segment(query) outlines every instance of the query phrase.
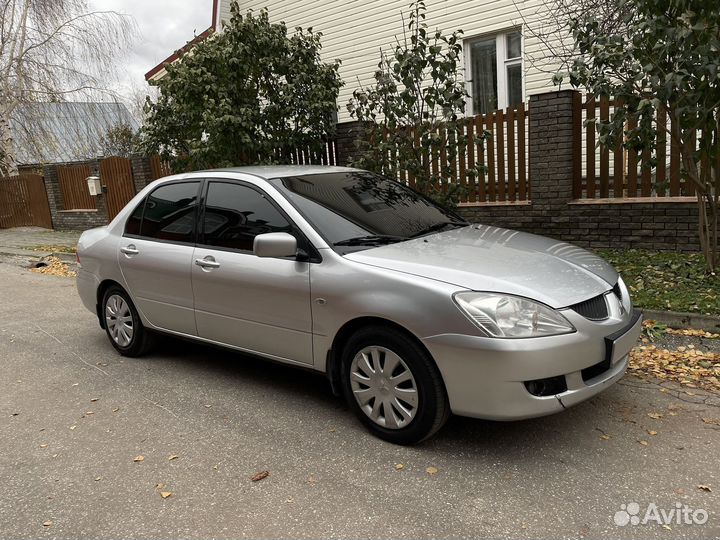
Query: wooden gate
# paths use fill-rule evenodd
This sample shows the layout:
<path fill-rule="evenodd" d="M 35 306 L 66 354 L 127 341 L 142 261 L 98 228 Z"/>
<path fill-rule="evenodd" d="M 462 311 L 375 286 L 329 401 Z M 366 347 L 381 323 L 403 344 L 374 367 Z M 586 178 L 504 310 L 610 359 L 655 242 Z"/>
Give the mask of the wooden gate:
<path fill-rule="evenodd" d="M 57 166 L 57 172 L 59 185 L 63 201 L 63 210 L 87 210 L 96 209 L 96 202 L 94 197 L 90 195 L 88 188 L 86 178 L 91 175 L 91 170 L 89 165 L 71 165 L 67 166 Z"/>
<path fill-rule="evenodd" d="M 36 226 L 51 229 L 52 225 L 51 214 L 43 177 L 35 174 L 23 174 L 15 177 L 0 178 L 0 228 L 5 228 L 25 226 Z"/>
<path fill-rule="evenodd" d="M 109 157 L 100 162 L 100 179 L 107 188 L 106 200 L 107 204 L 108 217 L 111 221 L 120 211 L 135 195 L 135 190 L 130 159 L 119 157 Z"/>

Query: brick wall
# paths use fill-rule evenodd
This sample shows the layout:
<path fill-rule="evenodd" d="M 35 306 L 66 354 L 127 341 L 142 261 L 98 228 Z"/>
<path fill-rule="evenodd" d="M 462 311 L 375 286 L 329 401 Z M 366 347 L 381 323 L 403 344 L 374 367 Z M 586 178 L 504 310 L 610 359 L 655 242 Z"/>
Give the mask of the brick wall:
<path fill-rule="evenodd" d="M 687 200 L 653 202 L 624 199 L 596 201 L 574 201 L 572 194 L 573 162 L 573 90 L 544 93 L 531 96 L 528 132 L 530 181 L 530 201 L 521 203 L 480 203 L 461 206 L 458 212 L 470 221 L 536 233 L 592 248 L 636 248 L 671 251 L 699 251 L 697 228 L 697 207 L 695 202 Z M 351 140 L 362 133 L 358 121 L 338 125 L 338 135 L 343 134 L 343 142 L 338 147 L 339 164 L 346 164 L 350 156 L 357 155 L 357 145 Z"/>

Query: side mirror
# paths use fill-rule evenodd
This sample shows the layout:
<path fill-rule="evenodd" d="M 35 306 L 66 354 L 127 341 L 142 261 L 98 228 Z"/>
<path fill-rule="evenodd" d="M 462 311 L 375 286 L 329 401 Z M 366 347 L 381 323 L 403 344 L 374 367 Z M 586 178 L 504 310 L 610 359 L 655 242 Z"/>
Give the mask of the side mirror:
<path fill-rule="evenodd" d="M 285 232 L 280 232 L 276 233 L 268 233 L 257 235 L 254 240 L 253 250 L 256 256 L 261 257 L 266 257 L 276 258 L 296 256 L 297 252 L 297 241 L 295 237 Z"/>

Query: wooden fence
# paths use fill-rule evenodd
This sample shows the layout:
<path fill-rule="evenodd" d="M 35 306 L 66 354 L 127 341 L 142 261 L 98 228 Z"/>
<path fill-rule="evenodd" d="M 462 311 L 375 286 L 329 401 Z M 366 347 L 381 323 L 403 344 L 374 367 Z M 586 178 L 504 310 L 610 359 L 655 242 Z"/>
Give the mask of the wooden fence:
<path fill-rule="evenodd" d="M 101 183 L 107 188 L 106 195 L 106 203 L 108 215 L 108 219 L 112 220 L 135 195 L 135 187 L 134 183 L 131 163 L 129 159 L 121 157 L 108 157 L 101 161 L 99 167 Z"/>
<path fill-rule="evenodd" d="M 449 156 L 445 145 L 429 149 L 424 148 L 418 152 L 427 174 L 443 178 L 438 187 L 445 192 L 452 184 L 460 186 L 459 204 L 464 206 L 525 201 L 530 199 L 530 186 L 528 170 L 528 157 L 527 124 L 529 112 L 523 103 L 515 107 L 466 118 L 462 122 L 457 136 L 466 138 L 467 144 L 459 149 L 457 156 L 453 158 Z M 416 188 L 416 180 L 411 172 L 401 168 L 397 171 L 397 180 Z M 440 125 L 434 133 L 443 142 L 448 136 Z M 391 149 L 388 156 L 391 162 L 396 161 L 398 151 Z M 421 141 L 416 137 L 414 147 L 420 149 Z M 480 140 L 487 134 L 485 141 Z"/>
<path fill-rule="evenodd" d="M 596 127 L 594 122 L 584 125 L 586 120 L 609 120 L 614 111 L 615 101 L 604 97 L 597 100 L 591 96 L 585 98 L 579 93 L 574 95 L 573 112 L 573 195 L 576 199 L 617 198 L 654 198 L 687 197 L 695 195 L 695 189 L 692 183 L 681 178 L 681 167 L 679 147 L 667 134 L 665 128 L 670 126 L 666 113 L 659 110 L 654 120 L 657 131 L 656 157 L 652 159 L 650 149 L 645 149 L 640 152 L 623 148 L 620 140 L 614 148 L 596 144 Z M 629 119 L 626 130 L 637 127 L 636 120 Z"/>
<path fill-rule="evenodd" d="M 152 179 L 155 180 L 172 174 L 169 164 L 161 159 L 159 155 L 154 155 L 149 158 Z"/>
<path fill-rule="evenodd" d="M 90 195 L 86 179 L 91 175 L 91 170 L 89 165 L 71 165 L 69 166 L 57 166 L 57 173 L 60 191 L 62 197 L 64 210 L 85 210 L 96 209 L 96 203 L 95 198 Z"/>
<path fill-rule="evenodd" d="M 5 228 L 25 226 L 35 226 L 47 228 L 52 228 L 52 219 L 43 177 L 36 174 L 22 174 L 18 176 L 0 178 L 0 228 Z"/>

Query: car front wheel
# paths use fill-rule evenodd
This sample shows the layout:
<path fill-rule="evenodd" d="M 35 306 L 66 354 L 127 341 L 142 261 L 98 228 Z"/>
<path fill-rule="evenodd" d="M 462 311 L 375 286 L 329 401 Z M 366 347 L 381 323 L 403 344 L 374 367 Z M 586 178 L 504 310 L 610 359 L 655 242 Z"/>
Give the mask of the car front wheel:
<path fill-rule="evenodd" d="M 122 355 L 132 357 L 140 356 L 146 352 L 150 343 L 150 337 L 147 331 L 143 326 L 137 311 L 128 294 L 120 286 L 112 286 L 103 294 L 102 307 L 102 312 L 104 319 L 104 326 L 107 334 L 114 348 Z"/>
<path fill-rule="evenodd" d="M 342 373 L 343 387 L 348 404 L 371 432 L 388 441 L 398 444 L 414 444 L 431 436 L 441 428 L 449 415 L 449 405 L 441 376 L 432 359 L 424 349 L 411 338 L 400 331 L 379 327 L 368 327 L 360 330 L 351 337 L 344 349 L 342 359 Z"/>

